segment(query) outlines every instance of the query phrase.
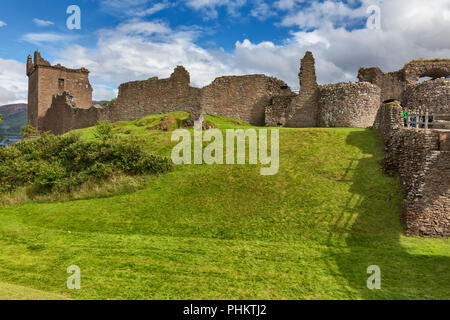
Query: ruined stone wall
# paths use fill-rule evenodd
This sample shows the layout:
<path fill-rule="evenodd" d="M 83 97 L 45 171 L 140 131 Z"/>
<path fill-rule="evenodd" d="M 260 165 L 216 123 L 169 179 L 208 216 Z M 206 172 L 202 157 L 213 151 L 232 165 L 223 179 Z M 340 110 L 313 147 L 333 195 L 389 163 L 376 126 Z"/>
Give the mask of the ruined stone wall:
<path fill-rule="evenodd" d="M 40 56 L 39 52 L 35 52 L 34 63 L 31 62 L 31 57 L 28 58 L 27 65 L 27 72 L 29 79 L 29 101 L 28 105 L 29 115 L 29 123 L 40 130 L 42 125 L 42 120 L 52 103 L 52 97 L 56 94 L 60 94 L 68 90 L 74 97 L 74 101 L 79 108 L 90 108 L 92 105 L 92 88 L 89 82 L 89 72 L 86 68 L 76 69 L 72 69 L 66 68 L 60 65 L 53 66 L 47 61 Z"/>
<path fill-rule="evenodd" d="M 425 81 L 421 83 L 412 84 L 407 87 L 405 105 L 411 109 L 421 106 L 430 110 L 430 112 L 442 114 L 446 114 L 450 113 L 450 79 L 440 78 L 440 79 Z"/>
<path fill-rule="evenodd" d="M 400 159 L 399 172 L 401 177 L 404 195 L 403 212 L 403 217 L 407 234 L 417 236 L 433 236 L 450 237 L 450 152 L 441 151 L 439 148 L 440 133 L 435 131 L 424 132 L 426 131 L 400 130 L 403 140 L 399 147 L 404 150 L 400 153 Z"/>
<path fill-rule="evenodd" d="M 102 109 L 101 117 L 110 121 L 134 120 L 152 114 L 161 114 L 179 110 L 183 110 L 191 113 L 191 121 L 203 113 L 241 119 L 255 125 L 298 127 L 335 126 L 368 128 L 372 126 L 381 100 L 395 98 L 408 101 L 409 104 L 434 105 L 432 111 L 448 113 L 449 88 L 447 80 L 443 79 L 417 84 L 413 82 L 422 76 L 436 76 L 446 74 L 450 69 L 450 63 L 433 62 L 408 64 L 402 70 L 385 74 L 378 68 L 367 68 L 359 70 L 359 80 L 369 82 L 346 83 L 318 86 L 315 71 L 315 61 L 311 52 L 306 52 L 301 64 L 299 77 L 301 89 L 298 95 L 292 92 L 284 81 L 262 75 L 234 76 L 220 77 L 202 89 L 190 87 L 190 74 L 180 65 L 168 79 L 151 78 L 147 80 L 121 84 L 117 101 L 107 108 Z M 29 55 L 27 63 L 27 73 L 29 77 L 29 123 L 42 129 L 41 119 L 45 116 L 52 102 L 53 95 L 68 91 L 74 98 L 73 104 L 82 109 L 89 109 L 92 103 L 92 90 L 88 79 L 89 71 L 83 68 L 75 70 L 59 66 L 52 66 L 36 52 L 34 62 Z M 46 129 L 51 128 L 51 122 L 46 121 Z M 87 121 L 83 121 L 76 127 L 81 128 Z"/>
<path fill-rule="evenodd" d="M 405 65 L 403 69 L 405 81 L 410 84 L 418 82 L 420 78 L 425 77 L 430 77 L 434 79 L 444 77 L 450 75 L 450 61 L 435 62 L 431 61 L 425 61 L 421 62 L 411 62 Z"/>
<path fill-rule="evenodd" d="M 276 96 L 272 98 L 270 104 L 266 106 L 265 115 L 265 125 L 270 127 L 281 126 L 285 126 L 288 120 L 288 111 L 293 101 L 297 96 L 296 94 L 290 94 L 292 95 Z"/>
<path fill-rule="evenodd" d="M 374 127 L 379 131 L 385 143 L 386 157 L 384 161 L 384 168 L 389 173 L 399 173 L 401 185 L 404 197 L 403 204 L 403 217 L 406 234 L 415 236 L 450 237 L 450 151 L 449 144 L 450 134 L 436 130 L 423 130 L 407 129 L 402 126 L 401 108 L 385 104 L 380 107 Z"/>
<path fill-rule="evenodd" d="M 318 123 L 318 104 L 319 92 L 315 68 L 315 61 L 312 53 L 308 51 L 301 61 L 301 69 L 299 74 L 300 86 L 300 94 L 294 98 L 288 110 L 289 115 L 286 124 L 287 127 L 315 127 Z"/>
<path fill-rule="evenodd" d="M 431 77 L 432 79 L 436 79 L 450 75 L 450 62 L 443 61 L 439 62 L 427 61 L 421 61 L 411 62 L 407 64 L 400 70 L 395 72 L 383 73 L 380 68 L 376 67 L 368 68 L 361 68 L 358 73 L 358 79 L 362 82 L 369 82 L 378 86 L 381 88 L 381 101 L 396 99 L 404 103 L 405 103 L 408 97 L 407 88 L 412 85 L 417 84 L 420 78 L 425 77 Z"/>
<path fill-rule="evenodd" d="M 361 68 L 358 74 L 358 78 L 360 82 L 369 82 L 381 88 L 381 101 L 387 101 L 385 100 L 395 99 L 399 101 L 403 101 L 403 95 L 406 88 L 406 84 L 404 78 L 404 72 L 400 71 L 387 73 L 384 73 L 377 67 L 373 68 Z"/>
<path fill-rule="evenodd" d="M 39 94 L 38 89 L 38 72 L 33 72 L 35 73 L 29 74 L 28 91 L 28 110 L 27 114 L 28 118 L 28 124 L 34 127 L 34 128 L 38 128 L 39 116 L 38 98 Z"/>
<path fill-rule="evenodd" d="M 265 108 L 270 104 L 272 97 L 279 95 L 291 95 L 292 93 L 290 89 L 285 82 L 272 77 L 268 77 L 264 75 L 248 75 L 244 76 L 229 76 L 217 78 L 209 85 L 202 89 L 201 108 L 207 114 L 235 118 L 248 122 L 254 125 L 265 125 Z"/>
<path fill-rule="evenodd" d="M 318 120 L 319 126 L 328 127 L 353 127 L 368 128 L 373 126 L 380 104 L 380 88 L 372 84 L 365 82 L 358 83 L 340 83 L 329 85 L 319 86 L 319 111 Z"/>
<path fill-rule="evenodd" d="M 174 71 L 170 78 L 166 79 L 151 78 L 144 81 L 136 81 L 127 83 L 120 85 L 117 101 L 107 110 L 108 117 L 112 122 L 117 121 L 134 120 L 152 114 L 162 114 L 174 111 L 198 111 L 200 107 L 201 89 L 195 88 L 190 86 L 190 76 L 184 67 L 178 66 Z"/>
<path fill-rule="evenodd" d="M 48 110 L 45 117 L 42 120 L 41 131 L 46 132 L 50 132 L 57 135 L 63 134 L 72 130 L 90 127 L 96 124 L 100 120 L 107 120 L 104 108 L 93 106 L 89 108 L 79 108 L 74 102 L 74 97 L 68 92 L 66 91 L 53 97 L 51 106 Z"/>

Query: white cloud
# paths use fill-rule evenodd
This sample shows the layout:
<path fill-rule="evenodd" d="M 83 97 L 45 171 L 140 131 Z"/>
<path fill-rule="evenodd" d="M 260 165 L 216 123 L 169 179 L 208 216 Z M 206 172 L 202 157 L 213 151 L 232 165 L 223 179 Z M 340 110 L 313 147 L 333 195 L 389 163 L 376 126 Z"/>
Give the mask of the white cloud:
<path fill-rule="evenodd" d="M 145 17 L 153 15 L 161 11 L 173 6 L 173 4 L 168 0 L 159 1 L 147 0 L 102 0 L 100 4 L 104 11 L 108 12 L 114 15 L 122 16 L 137 17 Z"/>
<path fill-rule="evenodd" d="M 34 19 L 33 20 L 34 24 L 40 27 L 45 27 L 49 26 L 54 25 L 54 22 L 50 21 L 43 20 L 36 18 Z"/>
<path fill-rule="evenodd" d="M 107 35 L 111 36 L 113 35 L 108 33 L 112 32 L 114 33 L 118 32 L 121 35 L 131 36 L 136 35 L 143 35 L 150 36 L 156 34 L 167 34 L 171 32 L 169 27 L 162 23 L 158 23 L 142 21 L 135 20 L 128 23 L 123 24 L 119 25 L 116 29 L 112 30 L 102 30 L 103 36 Z"/>
<path fill-rule="evenodd" d="M 117 97 L 118 93 L 118 89 L 116 88 L 111 88 L 103 85 L 99 85 L 99 86 L 94 85 L 93 88 L 93 100 L 96 101 L 109 101 L 113 98 Z"/>
<path fill-rule="evenodd" d="M 21 39 L 22 40 L 37 45 L 41 45 L 47 43 L 58 42 L 62 43 L 63 42 L 72 41 L 76 38 L 73 36 L 55 33 L 26 33 L 28 34 L 23 35 Z"/>
<path fill-rule="evenodd" d="M 241 71 L 262 72 L 277 76 L 286 81 L 293 87 L 299 87 L 296 72 L 299 66 L 299 60 L 307 49 L 312 51 L 316 58 L 316 65 L 319 83 L 331 83 L 341 81 L 355 81 L 359 67 L 379 66 L 385 71 L 397 70 L 410 60 L 421 57 L 427 58 L 450 57 L 450 39 L 447 35 L 450 25 L 446 12 L 450 12 L 450 2 L 446 0 L 435 0 L 432 7 L 426 1 L 412 0 L 407 3 L 401 0 L 393 0 L 381 2 L 364 0 L 362 6 L 358 7 L 344 5 L 335 1 L 309 3 L 305 1 L 281 0 L 274 4 L 280 10 L 287 11 L 281 24 L 297 28 L 285 42 L 279 45 L 263 43 L 238 42 L 234 55 L 234 60 Z M 371 30 L 364 28 L 349 30 L 344 28 L 359 20 L 362 26 L 367 18 L 366 9 L 373 3 L 378 3 L 381 9 L 381 30 Z"/>
<path fill-rule="evenodd" d="M 270 5 L 263 0 L 255 0 L 255 5 L 252 10 L 251 9 L 250 15 L 259 19 L 260 20 L 264 20 L 275 15 L 276 14 L 270 6 Z"/>
<path fill-rule="evenodd" d="M 0 27 L 8 26 L 7 25 L 5 22 L 1 21 L 0 22 Z"/>
<path fill-rule="evenodd" d="M 192 9 L 200 11 L 205 14 L 205 18 L 210 19 L 214 19 L 218 17 L 218 7 L 225 7 L 230 15 L 234 16 L 238 15 L 238 9 L 239 9 L 246 4 L 247 0 L 185 0 L 186 5 Z"/>
<path fill-rule="evenodd" d="M 162 3 L 157 3 L 144 10 L 140 11 L 141 10 L 129 11 L 130 16 L 131 15 L 137 16 L 139 17 L 143 17 L 152 15 L 158 12 L 168 8 L 170 7 L 170 4 L 167 2 L 160 2 Z"/>
<path fill-rule="evenodd" d="M 275 7 L 281 10 L 292 10 L 298 2 L 302 2 L 303 1 L 293 0 L 279 0 L 275 2 Z"/>
<path fill-rule="evenodd" d="M 233 52 L 206 49 L 195 43 L 202 31 L 197 28 L 175 30 L 162 22 L 133 20 L 111 29 L 99 30 L 96 48 L 90 49 L 77 45 L 69 45 L 59 53 L 59 59 L 54 62 L 73 67 L 84 66 L 91 70 L 91 81 L 95 87 L 94 99 L 110 99 L 117 94 L 116 88 L 122 82 L 140 80 L 155 76 L 167 78 L 177 65 L 184 65 L 190 73 L 193 84 L 199 87 L 209 84 L 216 76 L 262 73 L 280 78 L 296 89 L 299 85 L 297 76 L 300 60 L 308 49 L 314 53 L 319 83 L 330 83 L 344 81 L 356 81 L 358 67 L 379 66 L 385 71 L 393 71 L 402 67 L 407 61 L 421 57 L 427 58 L 450 57 L 450 39 L 447 35 L 450 25 L 448 17 L 450 2 L 446 0 L 435 0 L 432 7 L 426 1 L 410 0 L 407 4 L 402 0 L 393 0 L 380 2 L 382 30 L 357 29 L 349 30 L 344 28 L 346 19 L 359 19 L 364 22 L 367 7 L 375 1 L 364 0 L 363 7 L 330 5 L 336 9 L 331 18 L 325 11 L 327 4 L 320 5 L 305 2 L 311 9 L 302 9 L 298 1 L 280 0 L 275 5 L 278 10 L 283 10 L 285 15 L 282 21 L 290 21 L 292 32 L 281 44 L 268 41 L 257 43 L 238 38 Z M 0 80 L 4 98 L 14 91 L 6 79 Z M 198 10 L 202 10 L 200 5 L 217 7 L 218 1 L 197 0 Z M 16 85 L 19 98 L 26 90 L 26 81 L 19 81 Z M 300 10 L 310 14 L 301 21 L 295 20 Z M 15 76 L 11 75 L 8 79 L 25 78 L 23 69 Z M 8 101 L 18 98 L 9 96 Z"/>
<path fill-rule="evenodd" d="M 293 32 L 284 42 L 277 44 L 270 41 L 255 43 L 244 39 L 236 42 L 234 52 L 213 51 L 198 46 L 195 42 L 199 33 L 196 29 L 179 31 L 159 22 L 134 21 L 120 25 L 114 29 L 100 30 L 96 49 L 90 50 L 80 46 L 72 46 L 63 51 L 58 62 L 70 66 L 87 66 L 92 72 L 93 83 L 107 83 L 110 88 L 126 81 L 146 79 L 153 76 L 168 77 L 176 65 L 182 64 L 190 71 L 193 85 L 202 86 L 209 84 L 215 77 L 223 75 L 261 73 L 277 77 L 285 81 L 294 88 L 298 88 L 298 72 L 300 60 L 306 51 L 311 50 L 315 56 L 319 83 L 332 83 L 342 81 L 355 81 L 359 67 L 379 66 L 386 71 L 392 71 L 401 68 L 407 61 L 420 57 L 430 58 L 439 57 L 450 57 L 450 38 L 445 36 L 450 26 L 448 21 L 443 18 L 443 13 L 450 8 L 447 0 L 436 0 L 432 7 L 419 0 L 411 0 L 407 6 L 402 0 L 393 0 L 381 3 L 382 17 L 382 30 L 356 29 L 350 31 L 343 28 L 340 22 L 346 19 L 362 18 L 366 13 L 366 8 L 374 1 L 365 1 L 365 5 L 355 9 L 324 3 L 322 9 L 316 4 L 310 4 L 314 9 L 307 10 L 313 17 L 305 17 L 306 25 L 318 27 L 306 31 L 301 28 L 304 24 L 292 20 L 298 30 Z M 292 8 L 287 0 L 283 7 L 292 9 L 286 12 L 286 17 L 298 17 L 298 1 L 293 2 Z M 336 9 L 330 23 L 324 9 L 329 6 Z M 214 0 L 198 0 L 196 5 L 209 5 L 218 4 Z M 278 6 L 282 5 L 280 0 Z"/>
<path fill-rule="evenodd" d="M 220 75 L 237 73 L 240 71 L 232 68 L 227 54 L 219 52 L 211 52 L 195 44 L 195 40 L 199 33 L 199 30 L 173 30 L 165 24 L 153 22 L 134 21 L 122 24 L 113 29 L 103 29 L 98 32 L 97 49 L 90 49 L 77 45 L 69 46 L 59 54 L 60 58 L 54 63 L 60 63 L 69 67 L 76 67 L 85 66 L 90 70 L 93 84 L 106 84 L 110 87 L 127 81 L 147 79 L 154 76 L 165 78 L 169 76 L 177 65 L 184 65 L 191 73 L 193 85 L 204 86 Z"/>
<path fill-rule="evenodd" d="M 290 1 L 279 1 L 277 4 L 278 8 L 283 8 L 289 11 L 280 24 L 284 26 L 298 26 L 302 28 L 318 28 L 325 24 L 330 24 L 334 26 L 349 26 L 359 21 L 366 16 L 366 7 L 362 6 L 356 9 L 350 7 L 341 1 L 329 0 L 322 2 L 312 2 L 310 6 L 297 7 L 298 2 Z"/>
<path fill-rule="evenodd" d="M 27 93 L 28 85 L 27 78 L 25 72 L 25 64 L 14 60 L 6 60 L 0 58 L 0 105 L 18 103 L 26 103 L 27 99 Z"/>

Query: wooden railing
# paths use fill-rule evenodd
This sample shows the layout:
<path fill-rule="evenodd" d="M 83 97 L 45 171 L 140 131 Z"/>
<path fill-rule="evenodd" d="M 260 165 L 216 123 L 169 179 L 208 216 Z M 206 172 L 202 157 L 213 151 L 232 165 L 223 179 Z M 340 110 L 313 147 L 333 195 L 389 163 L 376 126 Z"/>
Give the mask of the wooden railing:
<path fill-rule="evenodd" d="M 411 114 L 408 114 L 408 117 L 406 123 L 407 128 L 414 128 L 419 130 L 422 129 L 429 130 L 427 129 L 433 128 L 433 124 L 438 118 L 442 117 L 449 118 L 450 114 L 439 114 L 426 112 L 425 114 L 421 115 L 415 115 L 411 116 Z M 440 121 L 440 123 L 449 123 L 450 125 L 450 121 Z"/>

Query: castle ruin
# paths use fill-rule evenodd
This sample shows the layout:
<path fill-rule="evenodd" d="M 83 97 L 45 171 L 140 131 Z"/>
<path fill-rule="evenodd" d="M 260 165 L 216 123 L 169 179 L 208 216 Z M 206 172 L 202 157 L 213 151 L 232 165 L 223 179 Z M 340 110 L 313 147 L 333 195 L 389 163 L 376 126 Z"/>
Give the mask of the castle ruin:
<path fill-rule="evenodd" d="M 59 65 L 53 66 L 36 52 L 33 61 L 29 55 L 27 63 L 27 74 L 29 78 L 29 124 L 43 131 L 49 131 L 56 134 L 62 134 L 71 130 L 92 126 L 99 120 L 115 121 L 134 120 L 152 114 L 162 114 L 174 111 L 188 111 L 194 118 L 202 114 L 218 115 L 242 120 L 258 126 L 309 127 L 356 127 L 367 128 L 372 127 L 381 102 L 390 99 L 397 99 L 410 108 L 422 105 L 434 112 L 448 113 L 450 101 L 450 88 L 448 79 L 437 79 L 450 73 L 450 62 L 439 62 L 409 63 L 400 71 L 384 73 L 377 67 L 360 69 L 358 77 L 361 82 L 351 82 L 322 85 L 317 84 L 314 58 L 312 52 L 307 52 L 301 62 L 299 77 L 300 89 L 299 94 L 294 93 L 284 81 L 263 75 L 226 76 L 217 78 L 205 88 L 195 88 L 190 85 L 190 73 L 183 67 L 179 65 L 168 79 L 149 78 L 148 80 L 128 82 L 120 85 L 117 100 L 109 107 L 92 106 L 92 88 L 88 80 L 89 72 L 86 68 L 69 69 Z M 417 82 L 424 76 L 436 77 L 435 81 Z"/>
<path fill-rule="evenodd" d="M 450 75 L 450 61 L 418 61 L 409 63 L 400 71 L 384 73 L 378 68 L 360 68 L 358 76 L 360 82 L 351 82 L 322 85 L 317 84 L 314 58 L 311 52 L 307 52 L 301 62 L 299 77 L 301 88 L 299 94 L 294 93 L 284 81 L 263 75 L 227 76 L 218 78 L 202 89 L 190 86 L 190 73 L 183 67 L 179 65 L 168 79 L 151 78 L 147 80 L 130 82 L 120 85 L 117 100 L 108 107 L 92 106 L 92 88 L 89 82 L 87 69 L 69 69 L 59 65 L 53 66 L 36 52 L 33 59 L 28 55 L 27 72 L 29 79 L 28 123 L 43 132 L 49 131 L 55 134 L 63 134 L 71 130 L 93 126 L 100 120 L 113 122 L 138 119 L 151 114 L 163 114 L 174 111 L 186 111 L 191 114 L 190 121 L 197 120 L 203 113 L 239 119 L 258 126 L 305 127 L 347 127 L 374 128 L 380 132 L 386 147 L 386 159 L 384 165 L 387 171 L 394 171 L 400 175 L 404 197 L 403 215 L 407 234 L 447 238 L 450 234 L 450 159 L 450 130 L 411 130 L 403 127 L 401 108 L 380 102 L 394 99 L 411 108 L 422 105 L 432 112 L 450 114 L 450 80 L 442 77 Z M 432 77 L 432 81 L 418 82 L 421 77 Z"/>
<path fill-rule="evenodd" d="M 27 75 L 29 79 L 28 100 L 28 124 L 39 129 L 43 128 L 43 122 L 46 115 L 52 104 L 55 95 L 68 91 L 73 94 L 74 102 L 78 108 L 85 109 L 92 107 L 92 88 L 89 82 L 89 72 L 86 68 L 76 69 L 72 69 L 66 68 L 60 65 L 52 66 L 49 62 L 42 58 L 39 52 L 35 52 L 33 61 L 31 55 L 28 56 L 27 63 Z"/>

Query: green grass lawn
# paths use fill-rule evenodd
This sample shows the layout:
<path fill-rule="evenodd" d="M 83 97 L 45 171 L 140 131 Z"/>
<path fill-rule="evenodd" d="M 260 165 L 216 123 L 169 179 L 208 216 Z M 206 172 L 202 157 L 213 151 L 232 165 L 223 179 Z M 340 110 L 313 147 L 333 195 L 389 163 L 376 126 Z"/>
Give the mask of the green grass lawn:
<path fill-rule="evenodd" d="M 334 129 L 280 129 L 280 172 L 274 176 L 260 176 L 260 166 L 240 165 L 193 165 L 177 166 L 173 172 L 157 177 L 146 177 L 142 187 L 135 192 L 75 201 L 53 202 L 27 202 L 19 205 L 0 207 L 0 299 L 10 298 L 9 287 L 18 299 L 50 299 L 59 297 L 75 299 L 450 299 L 450 244 L 448 239 L 409 238 L 402 235 L 401 200 L 397 179 L 383 176 L 379 163 L 383 157 L 383 148 L 376 132 L 361 129 L 338 128 Z M 171 133 L 148 130 L 162 116 L 151 116 L 145 125 L 140 121 L 118 123 L 116 131 L 119 135 L 137 137 L 148 151 L 169 156 L 175 143 L 170 142 Z M 367 269 L 371 264 L 380 266 L 382 274 L 382 290 L 367 290 Z M 82 275 L 81 290 L 69 291 L 66 286 L 69 265 L 79 265 Z M 250 128 L 248 124 L 222 118 L 207 117 L 220 128 Z M 87 139 L 92 139 L 92 129 L 81 130 Z M 186 116 L 183 112 L 175 114 L 181 119 Z"/>

